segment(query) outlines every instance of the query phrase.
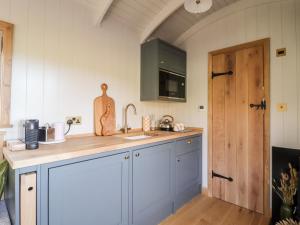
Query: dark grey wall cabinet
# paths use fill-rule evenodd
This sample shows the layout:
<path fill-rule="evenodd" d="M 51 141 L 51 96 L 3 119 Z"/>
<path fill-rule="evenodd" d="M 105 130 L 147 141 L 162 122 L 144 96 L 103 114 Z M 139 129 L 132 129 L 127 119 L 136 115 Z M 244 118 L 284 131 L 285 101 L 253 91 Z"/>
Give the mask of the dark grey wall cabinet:
<path fill-rule="evenodd" d="M 124 149 L 62 161 L 14 170 L 10 169 L 6 191 L 5 198 L 11 220 L 13 225 L 20 225 L 20 176 L 27 173 L 36 172 L 37 176 L 37 224 L 33 225 L 156 225 L 170 215 L 200 192 L 201 188 L 201 136 L 190 136 L 190 137 Z"/>
<path fill-rule="evenodd" d="M 155 39 L 145 43 L 141 45 L 141 62 L 140 99 L 143 101 L 148 101 L 159 100 L 159 70 L 162 69 L 184 76 L 186 76 L 186 52 L 159 39 Z"/>
<path fill-rule="evenodd" d="M 133 152 L 133 224 L 138 225 L 155 225 L 172 213 L 173 210 L 171 173 L 172 167 L 171 157 L 172 151 L 174 145 L 169 143 L 170 144 L 164 144 L 139 150 Z"/>

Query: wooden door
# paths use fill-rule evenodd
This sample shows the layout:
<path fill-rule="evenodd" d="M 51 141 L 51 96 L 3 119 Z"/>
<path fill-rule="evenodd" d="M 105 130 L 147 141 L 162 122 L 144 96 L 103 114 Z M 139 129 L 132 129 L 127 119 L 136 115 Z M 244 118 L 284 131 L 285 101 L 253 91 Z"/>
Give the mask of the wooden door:
<path fill-rule="evenodd" d="M 212 115 L 212 171 L 214 175 L 212 179 L 212 195 L 215 197 L 251 210 L 263 213 L 264 209 L 264 119 L 265 115 L 264 102 L 265 95 L 264 82 L 264 51 L 262 46 L 255 46 L 218 54 L 212 56 L 212 72 L 220 75 L 212 78 L 212 95 L 211 99 Z M 221 75 L 219 73 L 229 72 L 230 70 L 232 73 Z"/>

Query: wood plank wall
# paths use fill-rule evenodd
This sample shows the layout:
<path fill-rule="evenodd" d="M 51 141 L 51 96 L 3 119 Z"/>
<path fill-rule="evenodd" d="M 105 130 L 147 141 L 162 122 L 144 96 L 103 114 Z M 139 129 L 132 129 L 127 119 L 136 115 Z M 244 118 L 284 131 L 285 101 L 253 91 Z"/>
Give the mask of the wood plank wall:
<path fill-rule="evenodd" d="M 161 103 L 140 103 L 139 98 L 140 56 L 140 40 L 139 35 L 128 29 L 119 22 L 112 19 L 105 20 L 101 27 L 96 26 L 97 11 L 83 4 L 84 0 L 0 0 L 0 20 L 15 23 L 12 78 L 12 95 L 11 122 L 15 127 L 7 130 L 6 138 L 14 138 L 18 136 L 18 120 L 26 118 L 38 118 L 42 124 L 46 122 L 64 121 L 66 116 L 82 115 L 82 126 L 72 127 L 71 134 L 88 133 L 93 132 L 93 99 L 101 94 L 99 90 L 102 82 L 108 83 L 109 87 L 108 94 L 116 100 L 116 107 L 117 125 L 121 128 L 123 121 L 123 107 L 132 101 L 137 107 L 138 117 L 129 113 L 129 122 L 131 127 L 137 128 L 141 127 L 141 116 L 150 112 L 158 119 L 163 115 L 175 111 L 170 108 L 175 104 Z"/>
<path fill-rule="evenodd" d="M 51 122 L 64 119 L 64 115 L 83 115 L 83 125 L 73 129 L 73 133 L 87 133 L 93 130 L 92 100 L 98 93 L 100 83 L 104 81 L 110 85 L 111 89 L 110 95 L 114 97 L 116 101 L 117 126 L 122 124 L 122 107 L 132 100 L 137 106 L 139 116 L 130 115 L 129 121 L 133 127 L 140 127 L 140 116 L 149 112 L 153 112 L 157 119 L 163 114 L 172 113 L 178 121 L 191 125 L 205 127 L 203 149 L 203 185 L 207 184 L 207 72 L 207 55 L 210 51 L 271 36 L 271 99 L 272 103 L 271 116 L 271 144 L 276 145 L 292 146 L 300 145 L 300 12 L 300 0 L 242 0 L 225 9 L 220 17 L 215 16 L 181 45 L 188 50 L 188 92 L 188 100 L 187 104 L 143 103 L 139 102 L 139 37 L 112 21 L 106 21 L 101 28 L 95 27 L 92 11 L 78 4 L 73 0 L 0 0 L 0 20 L 4 20 L 15 24 L 12 93 L 12 123 L 16 128 L 18 120 L 28 116 Z M 276 113 L 276 106 L 277 102 L 287 102 L 289 110 L 285 113 Z M 276 48 L 287 47 L 287 57 L 276 58 L 275 54 Z M 7 130 L 7 138 L 17 137 L 17 128 Z M 198 105 L 205 105 L 205 110 L 199 109 Z M 257 5 L 249 7 L 249 3 Z"/>
<path fill-rule="evenodd" d="M 206 162 L 207 154 L 207 110 L 200 110 L 195 106 L 202 105 L 207 106 L 207 84 L 208 52 L 219 49 L 264 38 L 271 37 L 271 138 L 271 145 L 277 145 L 300 148 L 300 0 L 254 0 L 252 1 L 242 0 L 233 5 L 213 17 L 202 23 L 198 30 L 182 43 L 182 47 L 186 48 L 188 53 L 188 82 L 188 96 L 189 102 L 187 103 L 193 123 L 199 124 L 205 129 L 203 147 L 204 151 L 203 158 L 203 167 L 204 175 L 203 182 L 206 186 L 207 176 L 207 166 Z M 277 112 L 276 107 L 276 103 L 288 103 L 288 112 Z M 276 48 L 287 47 L 287 55 L 284 57 L 276 57 Z"/>

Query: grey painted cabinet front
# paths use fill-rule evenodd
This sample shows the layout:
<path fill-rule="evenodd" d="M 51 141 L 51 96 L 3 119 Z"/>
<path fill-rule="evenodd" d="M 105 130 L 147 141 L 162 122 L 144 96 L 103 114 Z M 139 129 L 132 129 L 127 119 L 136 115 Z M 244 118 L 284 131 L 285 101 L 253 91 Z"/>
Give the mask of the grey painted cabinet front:
<path fill-rule="evenodd" d="M 173 143 L 169 143 L 138 150 L 133 152 L 133 188 L 132 192 L 133 194 L 133 225 L 155 225 L 172 213 L 173 209 L 172 188 L 172 157 Z"/>
<path fill-rule="evenodd" d="M 128 187 L 129 161 L 125 159 L 126 153 L 106 157 L 93 159 L 81 162 L 49 168 L 48 173 L 49 178 L 48 189 L 48 215 L 49 225 L 128 225 L 128 195 L 129 191 Z"/>
<path fill-rule="evenodd" d="M 174 207 L 176 211 L 179 208 L 184 204 L 190 200 L 196 195 L 198 194 L 201 188 L 201 155 L 202 151 L 201 150 L 202 147 L 201 142 L 201 137 L 193 137 L 195 138 L 190 138 L 182 140 L 177 142 L 176 147 L 175 172 L 175 198 Z"/>
<path fill-rule="evenodd" d="M 186 76 L 186 52 L 159 39 L 155 39 L 145 43 L 141 45 L 141 68 L 140 91 L 140 99 L 143 101 L 148 101 L 159 100 L 159 73 L 160 69 L 167 70 L 174 73 Z"/>
<path fill-rule="evenodd" d="M 20 208 L 19 192 L 20 188 L 19 183 L 21 174 L 35 172 L 37 173 L 37 225 L 156 225 L 197 194 L 201 187 L 201 136 L 192 136 L 185 139 L 144 146 L 139 149 L 123 149 L 112 155 L 108 153 L 88 156 L 31 167 L 14 170 L 10 170 L 9 180 L 6 189 L 5 198 L 13 225 L 20 225 L 19 218 Z"/>
<path fill-rule="evenodd" d="M 167 43 L 160 41 L 159 44 L 159 68 L 160 68 L 173 72 L 186 76 L 186 52 L 183 51 L 175 47 L 170 45 Z"/>

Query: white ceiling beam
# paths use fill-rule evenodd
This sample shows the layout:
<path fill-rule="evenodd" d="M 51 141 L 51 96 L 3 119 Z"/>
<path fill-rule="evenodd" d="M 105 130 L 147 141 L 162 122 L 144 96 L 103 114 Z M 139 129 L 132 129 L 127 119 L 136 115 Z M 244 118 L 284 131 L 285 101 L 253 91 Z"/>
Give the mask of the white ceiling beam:
<path fill-rule="evenodd" d="M 96 21 L 96 25 L 99 26 L 100 26 L 103 21 L 104 18 L 106 14 L 111 6 L 113 2 L 113 0 L 101 0 L 101 4 L 99 4 L 99 7 L 97 11 L 98 11 L 98 17 Z"/>
<path fill-rule="evenodd" d="M 159 25 L 163 22 L 174 12 L 183 5 L 184 1 L 185 0 L 171 0 L 173 1 L 169 1 L 164 7 L 151 21 L 146 27 L 142 33 L 141 36 L 141 43 L 145 42 L 146 40 Z"/>

